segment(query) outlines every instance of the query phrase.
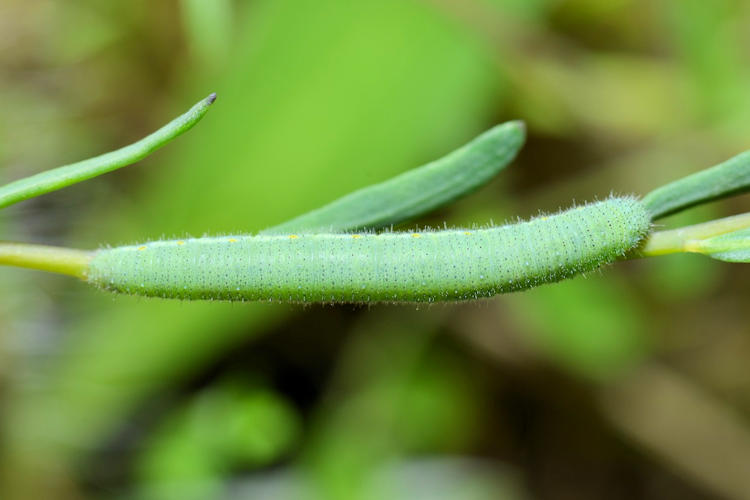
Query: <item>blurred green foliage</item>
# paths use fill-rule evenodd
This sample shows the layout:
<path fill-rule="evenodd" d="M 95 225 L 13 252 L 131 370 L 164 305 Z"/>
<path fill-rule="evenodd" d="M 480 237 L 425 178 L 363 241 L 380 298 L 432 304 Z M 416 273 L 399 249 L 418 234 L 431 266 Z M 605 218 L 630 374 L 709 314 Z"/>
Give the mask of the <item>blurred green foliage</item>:
<path fill-rule="evenodd" d="M 274 392 L 266 388 L 251 388 L 232 381 L 217 384 L 194 397 L 187 405 L 164 417 L 163 422 L 149 441 L 140 461 L 140 480 L 146 497 L 208 498 L 217 496 L 223 490 L 220 478 L 235 470 L 265 466 L 278 460 L 291 446 L 299 432 L 297 418 L 293 409 Z"/>
<path fill-rule="evenodd" d="M 713 422 L 740 421 L 717 454 L 738 462 L 750 448 L 745 419 L 723 416 L 748 412 L 746 268 L 684 255 L 624 263 L 569 282 L 475 304 L 440 307 L 301 308 L 262 304 L 184 303 L 106 296 L 59 277 L 0 269 L 0 352 L 3 498 L 633 498 L 740 498 L 744 476 L 737 462 L 715 471 L 703 450 L 675 448 L 684 433 L 711 437 Z M 92 247 L 172 236 L 259 230 L 442 155 L 498 122 L 523 118 L 529 125 L 529 142 L 516 163 L 477 194 L 417 223 L 479 224 L 526 216 L 615 192 L 640 193 L 748 149 L 750 122 L 747 26 L 750 6 L 739 0 L 569 0 L 392 0 L 114 1 L 78 0 L 71 2 L 7 0 L 0 5 L 0 180 L 8 180 L 116 148 L 144 135 L 211 90 L 220 93 L 214 109 L 194 131 L 136 167 L 23 204 L 0 213 L 3 239 Z M 667 220 L 666 225 L 685 224 L 744 210 L 744 197 Z M 715 418 L 649 432 L 648 422 L 689 420 L 694 401 L 710 405 Z M 659 381 L 680 379 L 680 404 L 651 405 Z M 652 420 L 632 418 L 632 408 L 654 411 Z"/>

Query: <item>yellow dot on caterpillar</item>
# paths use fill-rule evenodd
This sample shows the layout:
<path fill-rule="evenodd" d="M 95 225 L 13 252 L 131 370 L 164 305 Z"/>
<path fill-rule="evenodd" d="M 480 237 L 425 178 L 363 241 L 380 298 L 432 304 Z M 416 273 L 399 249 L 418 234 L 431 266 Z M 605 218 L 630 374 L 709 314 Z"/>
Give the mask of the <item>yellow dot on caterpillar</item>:
<path fill-rule="evenodd" d="M 288 238 L 293 239 L 297 239 L 298 237 L 297 235 L 293 234 L 288 236 L 290 237 Z"/>
<path fill-rule="evenodd" d="M 471 235 L 472 233 L 467 231 L 465 233 L 464 231 L 464 235 Z"/>
<path fill-rule="evenodd" d="M 419 234 L 415 234 L 417 233 L 411 235 L 413 236 L 411 237 L 415 238 L 419 238 L 422 236 Z"/>
<path fill-rule="evenodd" d="M 237 240 L 233 238 L 231 238 L 227 240 L 229 241 L 227 242 L 233 243 L 237 242 Z"/>
<path fill-rule="evenodd" d="M 185 243 L 185 241 L 179 240 L 181 241 L 177 241 L 177 245 L 184 245 Z"/>
<path fill-rule="evenodd" d="M 137 250 L 142 251 L 144 250 L 148 247 L 144 246 L 141 246 L 137 248 L 139 249 Z"/>
<path fill-rule="evenodd" d="M 354 234 L 356 235 L 352 235 L 353 240 L 354 239 L 358 239 L 361 238 L 361 235 L 360 235 Z"/>

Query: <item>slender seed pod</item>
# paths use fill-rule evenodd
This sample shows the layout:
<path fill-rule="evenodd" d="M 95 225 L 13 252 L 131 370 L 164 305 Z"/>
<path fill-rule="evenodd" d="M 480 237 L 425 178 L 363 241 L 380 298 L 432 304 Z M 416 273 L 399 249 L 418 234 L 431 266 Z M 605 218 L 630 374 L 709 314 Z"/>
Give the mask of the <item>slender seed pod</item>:
<path fill-rule="evenodd" d="M 636 247 L 650 229 L 650 214 L 639 201 L 630 197 L 616 197 L 576 207 L 552 216 L 539 217 L 526 222 L 484 229 L 346 234 L 310 233 L 279 235 L 229 236 L 163 241 L 99 250 L 91 260 L 87 274 L 88 283 L 110 291 L 154 297 L 207 300 L 265 300 L 287 302 L 359 303 L 386 302 L 427 302 L 469 300 L 523 289 L 559 280 L 600 267 Z"/>

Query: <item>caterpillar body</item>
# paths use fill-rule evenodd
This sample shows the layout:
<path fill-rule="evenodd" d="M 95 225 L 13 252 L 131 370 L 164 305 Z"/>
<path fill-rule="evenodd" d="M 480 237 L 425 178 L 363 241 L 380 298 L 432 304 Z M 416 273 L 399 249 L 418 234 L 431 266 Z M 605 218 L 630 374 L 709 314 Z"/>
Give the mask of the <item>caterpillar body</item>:
<path fill-rule="evenodd" d="M 232 301 L 259 300 L 294 302 L 354 303 L 365 302 L 424 302 L 469 300 L 528 288 L 544 283 L 555 282 L 613 261 L 635 247 L 650 230 L 651 217 L 644 205 L 633 197 L 615 197 L 573 208 L 551 216 L 541 216 L 522 223 L 482 229 L 460 229 L 420 232 L 346 233 L 226 236 L 164 241 L 99 250 L 89 264 L 87 281 L 109 291 L 154 297 Z"/>

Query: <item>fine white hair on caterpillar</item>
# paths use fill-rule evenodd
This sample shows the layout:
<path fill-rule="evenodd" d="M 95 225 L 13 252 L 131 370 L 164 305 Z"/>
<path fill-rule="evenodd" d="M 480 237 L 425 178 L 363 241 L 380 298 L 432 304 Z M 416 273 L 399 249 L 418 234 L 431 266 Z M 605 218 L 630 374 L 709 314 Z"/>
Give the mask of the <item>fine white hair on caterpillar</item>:
<path fill-rule="evenodd" d="M 284 302 L 367 303 L 378 302 L 429 302 L 471 300 L 558 281 L 599 267 L 635 248 L 651 228 L 650 214 L 634 197 L 614 197 L 609 199 L 575 207 L 557 214 L 514 224 L 484 229 L 456 229 L 421 232 L 304 233 L 279 235 L 242 235 L 162 241 L 99 250 L 89 263 L 88 282 L 109 291 L 146 296 L 194 300 L 268 300 Z"/>

